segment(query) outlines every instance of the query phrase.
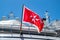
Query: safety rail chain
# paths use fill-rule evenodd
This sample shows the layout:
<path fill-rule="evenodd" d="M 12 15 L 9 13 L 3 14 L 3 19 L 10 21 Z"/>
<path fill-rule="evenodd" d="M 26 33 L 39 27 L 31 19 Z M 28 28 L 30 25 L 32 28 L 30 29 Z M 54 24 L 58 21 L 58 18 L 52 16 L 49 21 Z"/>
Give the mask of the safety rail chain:
<path fill-rule="evenodd" d="M 59 37 L 53 37 L 47 36 L 35 35 L 23 34 L 23 37 L 19 36 L 21 34 L 16 34 L 10 35 L 12 34 L 7 35 L 9 34 L 3 34 L 5 33 L 2 34 L 1 32 L 0 37 L 1 38 L 15 38 L 26 39 L 43 39 L 43 40 L 47 39 L 51 40 L 60 39 Z"/>
<path fill-rule="evenodd" d="M 28 31 L 22 30 L 22 34 L 25 34 L 36 35 L 48 36 L 56 37 L 60 37 L 60 36 L 57 35 L 56 32 L 51 33 L 45 32 L 37 33 L 39 32 L 32 31 Z M 4 30 L 3 31 L 5 32 L 1 32 L 0 33 L 11 33 L 11 30 L 13 35 L 13 33 L 20 34 L 20 30 L 16 30 L 6 29 L 0 29 L 0 31 Z"/>
<path fill-rule="evenodd" d="M 11 31 L 7 29 L 4 29 L 4 32 L 0 32 L 1 34 L 0 34 L 0 38 L 23 38 L 23 39 L 42 39 L 45 40 L 45 39 L 49 39 L 49 40 L 56 39 L 56 38 L 59 39 L 59 37 L 55 36 L 56 35 L 55 33 L 45 33 L 45 32 L 42 32 L 42 33 L 33 32 L 32 31 L 29 33 L 29 31 L 24 31 L 24 30 L 22 31 L 22 35 L 25 35 L 25 36 L 21 37 L 19 36 L 20 35 L 20 30 L 12 30 L 12 34 L 11 34 Z M 19 34 L 18 36 L 13 36 L 13 34 Z M 26 35 L 29 35 L 30 36 L 30 35 L 34 37 L 28 37 L 28 36 L 26 36 Z M 7 34 L 9 36 L 3 35 L 3 34 Z M 10 36 L 8 34 L 10 34 Z M 1 31 L 1 28 L 0 31 Z M 2 34 L 2 35 L 1 35 Z M 2 35 L 3 35 L 3 36 Z M 36 37 L 35 36 L 36 36 Z M 39 37 L 38 37 L 39 36 Z"/>

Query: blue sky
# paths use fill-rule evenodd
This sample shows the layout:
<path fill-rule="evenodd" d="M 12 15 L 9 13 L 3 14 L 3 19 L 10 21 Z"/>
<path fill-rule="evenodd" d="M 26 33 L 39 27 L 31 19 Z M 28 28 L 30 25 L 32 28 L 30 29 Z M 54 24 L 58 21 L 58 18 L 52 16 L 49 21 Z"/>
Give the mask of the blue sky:
<path fill-rule="evenodd" d="M 50 18 L 50 20 L 52 20 L 59 19 L 60 21 L 60 0 L 0 0 L 0 18 L 1 20 L 2 16 L 8 16 L 8 14 L 12 11 L 13 12 L 15 16 L 20 17 L 21 20 L 22 8 L 23 4 L 30 9 L 38 14 L 41 18 L 45 17 L 44 13 L 45 13 L 46 10 L 48 10 Z"/>

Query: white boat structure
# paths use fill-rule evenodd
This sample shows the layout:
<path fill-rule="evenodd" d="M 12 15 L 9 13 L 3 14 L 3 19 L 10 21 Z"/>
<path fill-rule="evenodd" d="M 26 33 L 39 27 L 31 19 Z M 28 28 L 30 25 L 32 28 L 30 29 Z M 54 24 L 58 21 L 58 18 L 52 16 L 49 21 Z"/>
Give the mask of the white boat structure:
<path fill-rule="evenodd" d="M 12 19 L 7 20 L 6 21 L 4 16 L 3 19 L 5 20 L 1 20 L 0 23 L 0 40 L 60 40 L 60 20 L 56 20 L 52 22 L 49 23 L 48 18 L 47 11 L 46 13 L 46 19 L 43 18 L 44 21 L 45 19 L 44 23 L 45 22 L 44 28 L 42 32 L 40 33 L 37 32 L 37 28 L 34 28 L 36 27 L 29 25 L 29 27 L 27 23 L 27 25 L 23 23 L 22 26 L 22 30 L 20 30 L 21 24 L 22 23 L 18 20 L 17 19 L 19 18 L 15 19 L 10 20 Z M 13 15 L 14 14 L 9 15 L 12 16 L 11 18 L 13 18 Z M 48 25 L 47 26 L 47 24 L 48 24 Z"/>

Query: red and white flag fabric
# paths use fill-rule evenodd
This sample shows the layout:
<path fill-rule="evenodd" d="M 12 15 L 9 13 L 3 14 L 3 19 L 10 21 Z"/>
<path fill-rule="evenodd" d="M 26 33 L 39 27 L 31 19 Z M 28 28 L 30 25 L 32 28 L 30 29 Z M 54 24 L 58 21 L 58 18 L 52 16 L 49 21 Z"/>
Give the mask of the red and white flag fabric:
<path fill-rule="evenodd" d="M 44 24 L 42 20 L 39 16 L 40 15 L 38 15 L 34 12 L 28 8 L 24 6 L 23 13 L 23 21 L 28 22 L 35 25 L 38 29 L 38 32 L 41 32 L 43 28 Z"/>

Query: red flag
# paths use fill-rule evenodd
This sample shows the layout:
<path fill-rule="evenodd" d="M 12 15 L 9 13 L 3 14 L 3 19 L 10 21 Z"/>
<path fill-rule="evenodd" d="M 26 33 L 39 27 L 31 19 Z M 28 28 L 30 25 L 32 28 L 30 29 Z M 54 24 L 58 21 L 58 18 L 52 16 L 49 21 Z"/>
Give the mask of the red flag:
<path fill-rule="evenodd" d="M 29 9 L 25 7 L 24 6 L 23 15 L 23 21 L 28 22 L 35 25 L 38 29 L 38 32 L 41 32 L 43 28 L 44 23 L 43 22 L 41 18 L 40 19 L 39 15 L 36 14 L 36 13 Z"/>

